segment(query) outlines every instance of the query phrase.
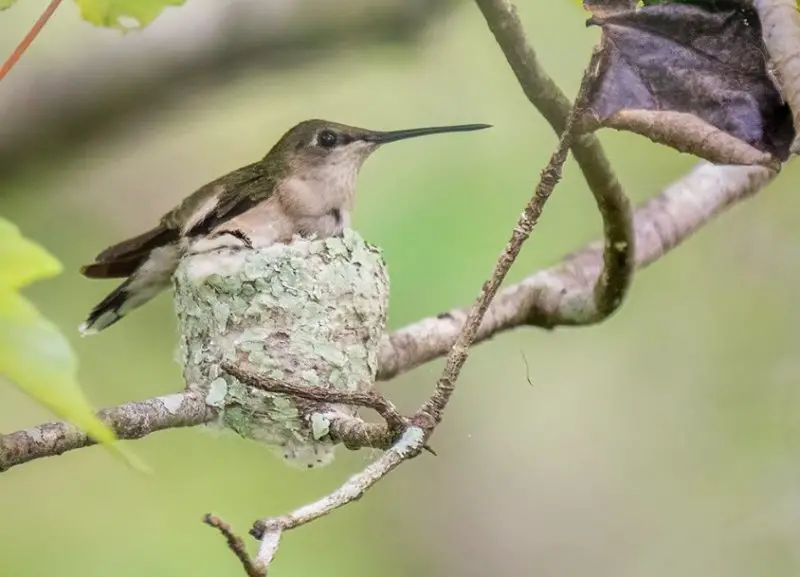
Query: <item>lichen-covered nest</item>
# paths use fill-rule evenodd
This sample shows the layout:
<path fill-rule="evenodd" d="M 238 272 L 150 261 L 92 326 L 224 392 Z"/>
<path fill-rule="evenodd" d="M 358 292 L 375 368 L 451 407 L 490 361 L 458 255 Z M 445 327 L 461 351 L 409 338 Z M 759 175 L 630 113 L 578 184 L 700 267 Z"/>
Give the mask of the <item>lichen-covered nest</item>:
<path fill-rule="evenodd" d="M 378 348 L 385 326 L 389 293 L 387 272 L 380 250 L 364 241 L 357 233 L 347 230 L 341 239 L 302 240 L 255 249 L 223 249 L 184 257 L 174 277 L 176 307 L 180 336 L 180 359 L 187 388 L 207 391 L 207 403 L 221 409 L 221 424 L 241 435 L 279 448 L 281 454 L 294 465 L 307 467 L 327 465 L 333 458 L 333 443 L 328 435 L 327 416 L 332 410 L 354 415 L 353 407 L 326 406 L 252 389 L 219 369 L 221 362 L 240 362 L 249 369 L 292 385 L 336 388 L 342 390 L 367 390 L 373 385 L 378 366 Z"/>

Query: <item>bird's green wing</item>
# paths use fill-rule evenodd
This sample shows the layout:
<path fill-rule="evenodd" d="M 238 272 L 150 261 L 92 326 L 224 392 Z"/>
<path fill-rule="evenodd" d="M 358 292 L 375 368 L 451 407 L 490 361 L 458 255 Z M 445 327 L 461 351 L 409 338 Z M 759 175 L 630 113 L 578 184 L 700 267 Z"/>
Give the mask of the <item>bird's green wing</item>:
<path fill-rule="evenodd" d="M 216 203 L 207 214 L 186 231 L 187 236 L 196 236 L 206 234 L 222 223 L 242 214 L 268 198 L 274 192 L 273 179 L 261 163 L 254 163 L 231 173 L 205 186 L 203 192 L 203 198 L 217 197 Z M 203 201 L 201 199 L 192 203 L 195 207 Z"/>

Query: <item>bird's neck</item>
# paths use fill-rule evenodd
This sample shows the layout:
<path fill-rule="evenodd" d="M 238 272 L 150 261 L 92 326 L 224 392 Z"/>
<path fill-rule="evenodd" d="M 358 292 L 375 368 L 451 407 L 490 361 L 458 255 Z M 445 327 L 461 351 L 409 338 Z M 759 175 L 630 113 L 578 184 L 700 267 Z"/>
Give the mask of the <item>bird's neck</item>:
<path fill-rule="evenodd" d="M 354 200 L 356 175 L 353 171 L 318 170 L 291 175 L 284 179 L 279 187 L 279 194 L 281 201 L 288 213 L 304 217 L 322 216 L 334 210 L 351 212 Z"/>

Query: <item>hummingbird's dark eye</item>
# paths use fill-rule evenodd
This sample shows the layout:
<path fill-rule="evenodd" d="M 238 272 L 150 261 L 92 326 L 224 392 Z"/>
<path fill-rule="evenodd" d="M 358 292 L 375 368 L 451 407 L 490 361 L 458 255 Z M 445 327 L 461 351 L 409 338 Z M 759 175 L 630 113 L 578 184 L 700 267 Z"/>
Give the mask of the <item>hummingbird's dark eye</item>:
<path fill-rule="evenodd" d="M 337 135 L 332 131 L 327 129 L 320 132 L 317 139 L 319 145 L 325 148 L 333 148 L 337 143 Z"/>

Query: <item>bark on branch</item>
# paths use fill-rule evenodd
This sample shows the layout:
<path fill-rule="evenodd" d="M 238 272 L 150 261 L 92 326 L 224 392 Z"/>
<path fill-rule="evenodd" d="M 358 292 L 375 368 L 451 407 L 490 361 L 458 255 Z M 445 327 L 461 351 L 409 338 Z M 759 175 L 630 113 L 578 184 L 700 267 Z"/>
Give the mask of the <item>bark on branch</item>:
<path fill-rule="evenodd" d="M 194 426 L 209 422 L 216 418 L 216 411 L 206 404 L 205 395 L 191 392 L 172 394 L 142 401 L 133 402 L 99 411 L 98 416 L 112 428 L 120 439 L 138 439 L 157 431 L 174 428 Z M 74 449 L 91 446 L 96 443 L 82 431 L 70 423 L 62 422 L 48 423 L 0 436 L 0 473 L 13 466 L 46 456 L 55 456 Z"/>

